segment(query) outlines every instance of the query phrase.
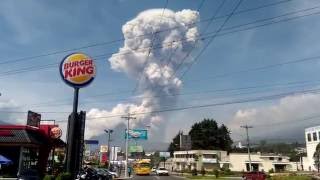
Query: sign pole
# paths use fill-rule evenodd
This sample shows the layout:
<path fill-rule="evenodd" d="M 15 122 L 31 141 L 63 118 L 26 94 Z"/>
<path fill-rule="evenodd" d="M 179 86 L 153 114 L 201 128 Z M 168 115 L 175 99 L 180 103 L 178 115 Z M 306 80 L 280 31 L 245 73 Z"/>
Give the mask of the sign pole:
<path fill-rule="evenodd" d="M 81 131 L 80 130 L 78 126 L 79 122 L 78 113 L 77 114 L 78 108 L 79 88 L 75 87 L 74 90 L 73 109 L 73 111 L 69 118 L 68 127 L 67 147 L 66 167 L 66 171 L 70 173 L 72 177 L 75 177 L 77 172 L 76 172 L 79 167 L 76 167 L 78 163 L 76 163 L 77 159 L 78 159 L 79 155 L 77 148 L 77 144 L 76 141 L 75 136 L 77 133 L 77 131 Z"/>
<path fill-rule="evenodd" d="M 79 88 L 75 87 L 77 88 L 74 88 L 74 93 L 73 108 L 73 113 L 77 113 L 78 109 L 78 102 L 79 92 Z"/>
<path fill-rule="evenodd" d="M 67 139 L 66 156 L 66 171 L 71 174 L 71 179 L 75 179 L 76 175 L 80 169 L 82 162 L 83 149 L 85 121 L 85 112 L 78 113 L 78 109 L 79 89 L 88 85 L 94 80 L 96 72 L 96 68 L 92 58 L 82 53 L 72 53 L 63 58 L 63 60 L 61 61 L 59 69 L 62 80 L 68 85 L 74 88 L 73 110 L 68 119 Z"/>

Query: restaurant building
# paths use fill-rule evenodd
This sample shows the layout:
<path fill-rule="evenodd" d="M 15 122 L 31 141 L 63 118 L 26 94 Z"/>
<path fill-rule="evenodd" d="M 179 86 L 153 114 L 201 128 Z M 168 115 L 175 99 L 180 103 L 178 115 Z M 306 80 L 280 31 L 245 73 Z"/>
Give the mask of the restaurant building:
<path fill-rule="evenodd" d="M 60 139 L 62 132 L 58 125 L 54 124 L 41 124 L 39 122 L 38 126 L 22 125 L 0 125 L 0 155 L 1 155 L 11 160 L 10 164 L 1 167 L 1 173 L 6 175 L 15 176 L 24 170 L 29 169 L 33 169 L 37 170 L 40 174 L 44 174 L 48 167 L 48 160 L 50 153 L 54 154 L 54 149 L 64 147 L 65 143 Z"/>

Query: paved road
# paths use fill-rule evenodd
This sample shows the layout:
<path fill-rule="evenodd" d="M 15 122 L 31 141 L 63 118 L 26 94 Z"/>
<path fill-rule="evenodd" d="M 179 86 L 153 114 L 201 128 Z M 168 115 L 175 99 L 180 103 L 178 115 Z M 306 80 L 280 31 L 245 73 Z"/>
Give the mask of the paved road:
<path fill-rule="evenodd" d="M 161 176 L 151 175 L 149 176 L 135 176 L 131 179 L 136 180 L 184 180 L 186 179 L 182 177 L 172 176 Z"/>

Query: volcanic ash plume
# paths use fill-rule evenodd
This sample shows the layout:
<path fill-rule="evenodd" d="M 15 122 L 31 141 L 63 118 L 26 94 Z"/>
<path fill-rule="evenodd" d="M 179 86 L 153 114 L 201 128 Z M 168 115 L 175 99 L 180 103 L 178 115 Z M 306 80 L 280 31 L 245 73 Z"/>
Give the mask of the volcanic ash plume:
<path fill-rule="evenodd" d="M 101 117 L 130 113 L 137 113 L 148 112 L 165 108 L 165 107 L 174 105 L 177 100 L 175 96 L 170 96 L 178 93 L 181 87 L 181 81 L 175 74 L 176 69 L 183 67 L 188 61 L 188 54 L 196 45 L 199 34 L 196 24 L 199 20 L 199 13 L 191 10 L 185 10 L 174 12 L 170 10 L 156 9 L 150 9 L 142 12 L 135 18 L 123 25 L 122 30 L 124 37 L 124 45 L 119 49 L 118 53 L 113 54 L 109 59 L 109 61 L 113 70 L 126 73 L 128 77 L 133 78 L 138 84 L 137 92 L 141 94 L 141 98 L 133 104 L 118 104 L 110 111 L 95 109 L 91 109 L 88 114 L 88 119 L 93 118 L 87 125 L 86 135 L 89 136 L 100 134 L 106 128 L 110 128 L 114 127 L 120 123 L 125 123 L 120 117 L 110 118 L 98 118 Z M 133 127 L 143 127 L 146 125 L 151 125 L 152 134 L 156 133 L 160 129 L 164 129 L 164 124 L 161 116 L 153 114 L 144 114 L 137 116 L 136 120 L 131 121 Z"/>

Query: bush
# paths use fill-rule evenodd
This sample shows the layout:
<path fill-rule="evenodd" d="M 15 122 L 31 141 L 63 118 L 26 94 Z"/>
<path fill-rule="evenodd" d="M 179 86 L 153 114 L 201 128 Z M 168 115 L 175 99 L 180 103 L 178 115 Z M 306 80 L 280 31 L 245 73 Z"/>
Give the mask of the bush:
<path fill-rule="evenodd" d="M 201 169 L 201 173 L 203 177 L 206 173 L 205 169 L 204 168 L 203 166 Z"/>
<path fill-rule="evenodd" d="M 216 178 L 219 178 L 219 170 L 215 169 L 214 170 L 214 174 Z"/>
<path fill-rule="evenodd" d="M 192 171 L 192 176 L 197 176 L 197 169 L 195 167 Z"/>
<path fill-rule="evenodd" d="M 268 171 L 270 173 L 274 173 L 274 169 L 272 168 Z"/>
<path fill-rule="evenodd" d="M 56 178 L 52 175 L 47 175 L 42 179 L 45 180 L 54 180 Z"/>
<path fill-rule="evenodd" d="M 234 175 L 235 173 L 231 171 L 232 170 L 225 168 L 227 169 L 221 169 L 221 174 L 224 175 L 228 175 L 226 176 L 230 175 Z"/>
<path fill-rule="evenodd" d="M 58 175 L 56 179 L 57 180 L 72 180 L 71 175 L 70 173 L 62 173 Z"/>

